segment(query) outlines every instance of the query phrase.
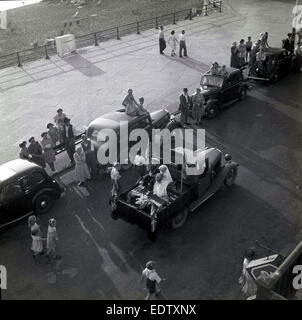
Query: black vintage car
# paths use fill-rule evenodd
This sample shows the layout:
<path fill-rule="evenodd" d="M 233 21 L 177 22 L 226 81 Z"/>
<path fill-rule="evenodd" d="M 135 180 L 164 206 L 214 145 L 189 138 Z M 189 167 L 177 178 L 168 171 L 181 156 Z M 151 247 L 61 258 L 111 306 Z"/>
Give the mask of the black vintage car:
<path fill-rule="evenodd" d="M 218 191 L 222 185 L 232 186 L 237 176 L 237 170 L 238 164 L 232 161 L 230 155 L 223 156 L 222 152 L 215 148 L 208 148 L 195 151 L 195 156 L 204 160 L 205 166 L 204 170 L 198 175 L 184 175 L 182 165 L 177 165 L 173 164 L 167 165 L 174 181 L 167 188 L 168 194 L 168 198 L 162 198 L 155 195 L 140 182 L 130 188 L 111 200 L 112 211 L 111 216 L 115 220 L 120 218 L 130 223 L 135 224 L 147 231 L 152 238 L 158 229 L 166 225 L 174 229 L 180 228 L 185 223 L 189 212 L 193 212 Z M 192 167 L 194 163 L 187 159 L 186 167 Z M 151 210 L 153 204 L 158 208 L 155 212 Z M 184 148 L 179 148 L 183 150 L 175 150 L 173 151 L 183 153 Z"/>
<path fill-rule="evenodd" d="M 265 81 L 276 82 L 282 77 L 289 73 L 293 68 L 295 57 L 291 52 L 285 49 L 277 48 L 264 48 L 265 59 L 262 61 L 258 61 L 255 58 L 251 64 L 250 62 L 248 77 L 249 79 Z"/>
<path fill-rule="evenodd" d="M 202 75 L 200 83 L 201 91 L 206 101 L 205 114 L 206 118 L 215 118 L 224 107 L 237 100 L 243 100 L 247 96 L 247 92 L 249 88 L 247 83 L 242 74 L 242 70 L 233 68 L 226 68 L 227 76 L 213 75 L 209 72 Z"/>
<path fill-rule="evenodd" d="M 126 114 L 124 109 L 120 110 L 114 111 L 103 115 L 90 123 L 87 130 L 87 136 L 91 139 L 94 144 L 96 151 L 104 142 L 99 140 L 99 134 L 101 130 L 105 130 L 110 129 L 115 131 L 117 135 L 118 142 L 121 142 L 117 144 L 117 155 L 121 154 L 120 146 L 122 145 L 122 138 L 127 141 L 132 130 L 137 129 L 144 129 L 150 134 L 152 129 L 162 129 L 166 128 L 171 131 L 176 128 L 180 127 L 179 123 L 175 121 L 167 109 L 163 109 L 152 112 L 148 114 L 137 116 L 130 116 Z M 126 123 L 128 127 L 128 134 L 120 136 L 121 126 L 125 125 Z M 129 141 L 128 146 L 129 150 L 135 142 Z M 122 161 L 126 159 L 117 159 L 117 161 Z"/>
<path fill-rule="evenodd" d="M 59 185 L 56 180 L 48 176 L 45 170 L 39 166 L 26 160 L 17 159 L 0 165 L 0 227 L 3 227 L 15 221 L 19 220 L 32 213 L 41 214 L 48 212 L 52 206 L 55 200 L 59 198 L 64 190 Z"/>

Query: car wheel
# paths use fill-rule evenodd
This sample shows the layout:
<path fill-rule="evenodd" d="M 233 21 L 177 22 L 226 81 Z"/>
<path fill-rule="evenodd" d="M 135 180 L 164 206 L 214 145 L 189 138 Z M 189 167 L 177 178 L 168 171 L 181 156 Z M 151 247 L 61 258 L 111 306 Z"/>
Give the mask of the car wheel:
<path fill-rule="evenodd" d="M 235 166 L 234 168 L 230 169 L 224 181 L 224 184 L 228 187 L 229 187 L 233 185 L 236 179 L 237 175 L 237 169 Z"/>
<path fill-rule="evenodd" d="M 34 208 L 35 206 L 35 212 L 38 214 L 42 214 L 47 212 L 50 210 L 54 203 L 54 201 L 53 197 L 49 194 L 46 193 L 44 194 L 39 195 L 35 201 Z"/>
<path fill-rule="evenodd" d="M 187 220 L 188 214 L 188 210 L 189 209 L 185 208 L 179 212 L 176 216 L 172 218 L 169 224 L 172 229 L 177 229 L 183 226 L 186 220 Z"/>
<path fill-rule="evenodd" d="M 271 76 L 270 80 L 272 83 L 276 83 L 279 79 L 279 76 L 277 72 L 276 72 Z"/>
<path fill-rule="evenodd" d="M 212 102 L 210 102 L 207 107 L 206 110 L 206 114 L 208 119 L 209 118 L 211 119 L 216 117 L 219 113 L 219 108 L 216 103 Z"/>
<path fill-rule="evenodd" d="M 239 95 L 239 100 L 244 100 L 247 96 L 247 89 L 246 87 L 242 87 L 240 90 Z"/>
<path fill-rule="evenodd" d="M 111 214 L 111 218 L 114 220 L 118 220 L 118 217 L 115 211 L 112 211 Z"/>

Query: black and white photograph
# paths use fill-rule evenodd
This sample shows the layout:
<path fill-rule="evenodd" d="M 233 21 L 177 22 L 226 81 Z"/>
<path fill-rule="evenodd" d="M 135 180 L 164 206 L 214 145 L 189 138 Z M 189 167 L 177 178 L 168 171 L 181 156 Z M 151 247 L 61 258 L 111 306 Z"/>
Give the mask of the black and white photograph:
<path fill-rule="evenodd" d="M 205 300 L 302 300 L 302 0 L 26 0 L 22 1 L 0 1 L 0 301 L 33 300 L 95 300 L 109 305 L 99 314 L 108 319 L 152 317 L 178 315 L 186 320 L 200 312 L 198 303 Z"/>

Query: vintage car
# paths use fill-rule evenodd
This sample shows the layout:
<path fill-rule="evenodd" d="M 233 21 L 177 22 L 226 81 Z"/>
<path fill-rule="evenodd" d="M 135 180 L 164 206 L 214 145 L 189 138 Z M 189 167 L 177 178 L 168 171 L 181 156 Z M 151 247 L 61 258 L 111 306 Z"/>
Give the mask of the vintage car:
<path fill-rule="evenodd" d="M 264 48 L 265 57 L 265 61 L 257 61 L 256 59 L 250 64 L 249 68 L 248 77 L 249 79 L 266 81 L 275 82 L 279 80 L 279 79 L 289 73 L 293 68 L 295 56 L 291 53 L 285 49 L 277 48 Z"/>
<path fill-rule="evenodd" d="M 59 198 L 64 190 L 57 182 L 57 181 L 49 176 L 43 168 L 32 162 L 25 160 L 17 159 L 0 165 L 0 227 L 3 227 L 33 213 L 38 214 L 42 214 L 48 212 L 51 208 L 55 200 Z"/>
<path fill-rule="evenodd" d="M 118 141 L 117 150 L 117 154 L 120 155 L 120 145 L 124 145 L 121 139 L 128 140 L 130 132 L 135 129 L 144 129 L 150 134 L 152 129 L 162 129 L 166 128 L 171 131 L 181 126 L 171 115 L 168 110 L 164 109 L 159 110 L 152 112 L 148 114 L 137 116 L 130 116 L 126 114 L 124 109 L 120 110 L 114 111 L 103 115 L 90 123 L 86 132 L 87 136 L 91 139 L 94 144 L 96 152 L 104 142 L 98 139 L 100 131 L 104 129 L 110 129 L 114 130 L 117 134 Z M 121 125 L 125 125 L 126 122 L 128 126 L 128 136 L 126 135 L 120 136 Z M 128 145 L 128 149 L 130 149 L 132 144 L 133 142 L 129 141 Z M 117 161 L 126 160 L 124 159 L 117 159 Z M 129 162 L 129 166 L 131 165 Z"/>
<path fill-rule="evenodd" d="M 237 100 L 242 100 L 246 98 L 249 87 L 247 83 L 242 74 L 242 70 L 233 68 L 226 68 L 227 74 L 225 77 L 217 75 L 213 75 L 209 72 L 202 75 L 200 83 L 201 91 L 204 97 L 206 102 L 205 111 L 205 116 L 208 118 L 215 118 L 224 107 Z"/>
<path fill-rule="evenodd" d="M 196 158 L 203 160 L 204 166 L 199 175 L 188 175 L 184 173 L 184 169 L 196 165 L 193 160 L 187 159 L 186 164 L 182 165 L 170 164 L 168 167 L 174 182 L 167 187 L 168 194 L 168 198 L 162 198 L 155 195 L 143 182 L 145 177 L 135 185 L 119 195 L 112 198 L 110 202 L 112 209 L 111 215 L 113 219 L 122 219 L 130 223 L 138 225 L 147 231 L 148 235 L 153 239 L 155 234 L 158 229 L 164 226 L 168 226 L 174 229 L 180 228 L 186 221 L 189 212 L 193 212 L 218 191 L 222 185 L 232 186 L 237 176 L 237 170 L 238 164 L 232 161 L 230 155 L 223 156 L 222 152 L 215 148 L 205 148 L 194 152 Z M 183 153 L 184 149 L 178 147 L 173 151 Z M 154 212 L 154 205 L 156 209 Z"/>

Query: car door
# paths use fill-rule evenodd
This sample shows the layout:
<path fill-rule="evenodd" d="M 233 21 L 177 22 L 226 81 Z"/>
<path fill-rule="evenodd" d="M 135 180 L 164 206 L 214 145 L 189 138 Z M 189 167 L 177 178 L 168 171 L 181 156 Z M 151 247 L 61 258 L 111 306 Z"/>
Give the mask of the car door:
<path fill-rule="evenodd" d="M 1 187 L 0 194 L 0 225 L 8 223 L 13 221 L 23 216 L 29 212 L 28 205 L 25 200 L 25 194 L 21 184 L 19 180 L 12 182 L 8 183 Z"/>
<path fill-rule="evenodd" d="M 231 76 L 227 79 L 225 79 L 222 88 L 221 95 L 221 99 L 223 103 L 226 103 L 233 99 L 232 98 L 233 94 L 232 95 L 233 89 L 232 76 Z"/>

